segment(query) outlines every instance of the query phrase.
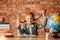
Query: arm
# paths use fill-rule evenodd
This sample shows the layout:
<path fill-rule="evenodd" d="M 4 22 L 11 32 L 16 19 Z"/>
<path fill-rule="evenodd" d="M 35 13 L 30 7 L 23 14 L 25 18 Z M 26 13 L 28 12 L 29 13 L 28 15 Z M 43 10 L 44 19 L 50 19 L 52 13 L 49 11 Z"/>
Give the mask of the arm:
<path fill-rule="evenodd" d="M 45 27 L 47 23 L 47 19 L 45 18 L 43 18 L 43 20 L 42 24 L 37 25 L 38 28 L 45 28 Z"/>
<path fill-rule="evenodd" d="M 47 19 L 44 15 L 44 12 L 42 15 L 43 17 L 42 24 L 40 24 L 39 23 L 38 28 L 45 28 L 47 23 Z"/>
<path fill-rule="evenodd" d="M 20 35 L 24 34 L 24 30 L 25 26 L 26 25 L 22 24 L 19 30 L 20 31 Z"/>
<path fill-rule="evenodd" d="M 22 35 L 24 32 L 24 25 L 19 26 L 21 25 L 19 25 L 17 29 L 18 32 L 17 35 Z"/>

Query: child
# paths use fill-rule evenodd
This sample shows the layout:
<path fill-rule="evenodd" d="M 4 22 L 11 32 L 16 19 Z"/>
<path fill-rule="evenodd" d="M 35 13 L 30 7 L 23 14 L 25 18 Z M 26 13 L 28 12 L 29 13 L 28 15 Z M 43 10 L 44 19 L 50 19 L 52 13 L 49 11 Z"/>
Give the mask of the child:
<path fill-rule="evenodd" d="M 37 29 L 39 28 L 42 29 L 40 28 L 45 28 L 47 22 L 46 21 L 46 16 L 45 18 L 44 14 L 42 14 L 43 18 L 43 23 L 39 25 L 36 23 L 32 21 L 34 21 L 34 17 L 33 13 L 30 13 L 26 15 L 26 22 L 23 26 L 18 28 L 20 32 L 20 35 L 38 35 Z"/>

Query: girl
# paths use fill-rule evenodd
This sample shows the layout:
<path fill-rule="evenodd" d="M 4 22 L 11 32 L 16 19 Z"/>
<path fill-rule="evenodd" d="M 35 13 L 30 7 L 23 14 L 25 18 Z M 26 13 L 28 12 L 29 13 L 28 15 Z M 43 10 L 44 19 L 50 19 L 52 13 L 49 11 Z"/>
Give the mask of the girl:
<path fill-rule="evenodd" d="M 47 22 L 46 21 L 46 16 L 45 18 L 44 14 L 42 14 L 43 18 L 43 23 L 41 24 L 37 24 L 36 22 L 32 22 L 34 21 L 34 17 L 33 13 L 29 12 L 31 13 L 27 14 L 25 20 L 26 18 L 26 22 L 22 27 L 18 27 L 19 31 L 20 31 L 20 35 L 25 35 L 23 36 L 30 35 L 38 35 L 37 29 L 41 28 L 39 29 L 44 28 L 45 28 Z"/>

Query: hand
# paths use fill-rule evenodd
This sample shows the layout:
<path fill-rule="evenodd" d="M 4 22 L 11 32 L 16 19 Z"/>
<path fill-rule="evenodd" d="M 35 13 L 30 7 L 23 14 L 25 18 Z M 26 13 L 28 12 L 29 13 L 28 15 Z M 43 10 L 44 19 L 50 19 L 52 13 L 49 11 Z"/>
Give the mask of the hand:
<path fill-rule="evenodd" d="M 42 16 L 44 19 L 45 15 L 45 11 L 43 9 L 40 14 L 40 18 Z"/>
<path fill-rule="evenodd" d="M 43 12 L 42 15 L 43 19 L 45 16 L 45 14 Z"/>
<path fill-rule="evenodd" d="M 46 10 L 42 10 L 41 13 L 44 18 L 45 16 Z"/>
<path fill-rule="evenodd" d="M 29 36 L 27 34 L 23 34 L 23 36 Z"/>

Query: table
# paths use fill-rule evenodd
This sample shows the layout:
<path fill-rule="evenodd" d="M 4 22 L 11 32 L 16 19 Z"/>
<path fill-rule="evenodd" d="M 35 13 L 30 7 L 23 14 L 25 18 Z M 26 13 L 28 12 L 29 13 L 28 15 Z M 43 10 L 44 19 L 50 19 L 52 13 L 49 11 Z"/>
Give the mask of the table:
<path fill-rule="evenodd" d="M 45 35 L 43 36 L 44 35 L 39 36 L 41 35 L 33 37 L 10 37 L 0 36 L 0 40 L 47 40 L 45 39 Z M 60 40 L 60 37 L 59 39 L 53 38 L 49 38 L 49 40 Z"/>

